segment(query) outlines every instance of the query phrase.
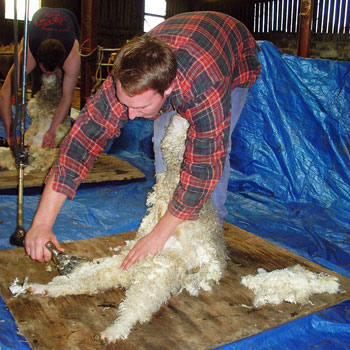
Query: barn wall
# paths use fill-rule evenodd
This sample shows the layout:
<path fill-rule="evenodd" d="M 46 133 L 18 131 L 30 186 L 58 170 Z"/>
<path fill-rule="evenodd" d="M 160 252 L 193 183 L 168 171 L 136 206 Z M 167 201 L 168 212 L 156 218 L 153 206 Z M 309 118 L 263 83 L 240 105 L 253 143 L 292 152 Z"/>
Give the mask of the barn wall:
<path fill-rule="evenodd" d="M 289 54 L 296 55 L 297 41 L 297 33 L 276 32 L 254 33 L 254 2 L 265 3 L 269 0 L 194 0 L 190 1 L 180 0 L 167 0 L 167 18 L 179 12 L 192 11 L 201 11 L 205 10 L 222 12 L 230 15 L 242 21 L 252 33 L 256 40 L 265 40 L 270 41 L 283 52 Z M 346 61 L 350 61 L 350 34 L 316 34 L 311 32 L 309 54 L 309 58 L 320 58 Z"/>
<path fill-rule="evenodd" d="M 97 45 L 107 48 L 115 48 L 119 47 L 127 40 L 135 36 L 143 33 L 143 18 L 144 0 L 99 0 L 98 7 Z M 295 33 L 276 32 L 260 33 L 254 33 L 254 0 L 167 0 L 167 10 L 166 17 L 170 17 L 178 13 L 192 11 L 208 10 L 224 12 L 242 21 L 252 33 L 257 40 L 267 40 L 272 42 L 283 52 L 290 54 L 296 54 L 297 36 Z M 336 60 L 343 60 L 350 61 L 350 35 L 324 34 L 316 34 L 311 33 L 310 52 L 310 57 L 315 58 L 328 58 Z M 5 0 L 0 0 L 0 45 L 7 45 L 13 42 L 13 22 L 4 19 L 4 8 Z M 49 7 L 62 7 L 70 9 L 77 17 L 80 23 L 81 19 L 81 0 L 42 0 L 42 5 Z M 18 27 L 19 38 L 23 36 L 23 22 L 19 20 L 19 29 Z"/>
<path fill-rule="evenodd" d="M 100 0 L 99 3 L 98 38 L 98 45 L 112 48 L 121 46 L 126 40 L 143 33 L 144 0 L 119 0 L 115 1 L 105 0 Z"/>

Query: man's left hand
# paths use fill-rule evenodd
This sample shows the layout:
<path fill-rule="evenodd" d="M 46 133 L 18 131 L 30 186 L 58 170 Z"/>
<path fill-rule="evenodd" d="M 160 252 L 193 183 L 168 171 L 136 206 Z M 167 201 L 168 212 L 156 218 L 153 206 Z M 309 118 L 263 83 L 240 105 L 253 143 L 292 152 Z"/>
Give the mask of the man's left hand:
<path fill-rule="evenodd" d="M 162 250 L 167 240 L 165 240 L 161 237 L 157 236 L 152 232 L 139 240 L 126 257 L 122 263 L 121 268 L 125 270 L 142 259 L 150 255 L 153 256 Z"/>
<path fill-rule="evenodd" d="M 167 210 L 153 229 L 149 234 L 140 239 L 126 257 L 120 267 L 125 270 L 140 260 L 148 256 L 149 255 L 154 256 L 163 249 L 165 244 L 167 241 L 175 231 L 178 225 L 185 221 L 174 216 Z"/>
<path fill-rule="evenodd" d="M 54 131 L 48 130 L 44 136 L 42 144 L 42 148 L 54 148 L 56 144 L 55 143 L 56 132 Z"/>

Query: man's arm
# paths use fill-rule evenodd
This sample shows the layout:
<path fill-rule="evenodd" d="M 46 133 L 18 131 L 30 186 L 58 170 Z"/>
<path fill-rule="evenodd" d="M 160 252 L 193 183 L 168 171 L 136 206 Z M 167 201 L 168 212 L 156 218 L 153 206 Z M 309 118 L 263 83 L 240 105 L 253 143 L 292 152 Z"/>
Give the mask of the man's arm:
<path fill-rule="evenodd" d="M 61 247 L 52 231 L 53 224 L 60 209 L 67 197 L 73 199 L 79 184 L 85 179 L 95 160 L 106 145 L 107 141 L 120 134 L 120 130 L 124 125 L 127 119 L 125 108 L 117 100 L 112 79 L 109 76 L 98 91 L 87 103 L 87 104 L 80 113 L 70 132 L 60 145 L 60 154 L 57 161 L 53 166 L 50 172 L 50 176 L 47 181 L 37 212 L 33 220 L 32 225 L 25 237 L 25 246 L 27 253 L 31 258 L 42 262 L 50 259 L 51 255 L 45 247 L 45 242 L 52 241 L 61 251 Z M 118 117 L 123 115 L 123 120 Z M 96 130 L 99 132 L 90 132 Z"/>
<path fill-rule="evenodd" d="M 5 81 L 0 91 L 0 115 L 3 122 L 8 142 L 11 148 L 13 147 L 13 142 L 11 134 L 12 115 L 11 102 L 11 97 L 13 93 L 18 93 L 13 91 L 14 87 L 13 88 L 12 84 L 14 77 L 14 65 L 12 65 L 5 79 Z M 18 61 L 18 88 L 21 80 L 20 73 L 22 71 L 23 57 L 23 38 L 19 44 Z M 27 75 L 35 68 L 36 64 L 35 60 L 32 55 L 28 47 L 27 64 Z"/>
<path fill-rule="evenodd" d="M 11 135 L 11 123 L 12 119 L 11 102 L 11 82 L 13 74 L 14 68 L 14 66 L 12 65 L 5 79 L 5 81 L 1 89 L 0 94 L 0 113 L 2 121 L 3 121 L 4 127 L 6 134 L 7 140 L 11 148 L 13 147 L 13 141 Z"/>
<path fill-rule="evenodd" d="M 184 162 L 184 166 L 180 171 L 186 175 L 180 177 L 188 180 L 185 182 L 181 182 L 174 194 L 166 213 L 151 232 L 138 241 L 122 263 L 121 268 L 126 269 L 138 261 L 150 255 L 154 255 L 163 248 L 166 242 L 176 230 L 177 226 L 186 220 L 197 219 L 200 209 L 213 190 L 221 176 L 227 149 L 227 138 L 230 122 L 230 103 L 224 103 L 225 99 L 230 99 L 230 90 L 226 82 L 218 82 L 216 86 L 212 87 L 192 101 L 187 107 L 187 114 L 192 117 L 194 132 L 188 132 Z M 191 135 L 201 135 L 197 138 Z M 218 100 L 218 95 L 223 97 Z"/>
<path fill-rule="evenodd" d="M 45 244 L 49 241 L 53 242 L 56 247 L 61 251 L 63 250 L 52 230 L 55 221 L 60 209 L 62 206 L 67 196 L 54 191 L 52 187 L 54 177 L 54 173 L 52 173 L 45 186 L 40 202 L 39 206 L 32 222 L 32 224 L 25 236 L 25 248 L 28 255 L 34 260 L 41 262 L 48 262 L 51 258 L 51 253 L 45 248 Z"/>
<path fill-rule="evenodd" d="M 45 135 L 43 139 L 42 147 L 55 147 L 55 142 L 56 130 L 57 126 L 61 124 L 65 119 L 69 112 L 72 103 L 74 91 L 78 78 L 80 71 L 80 62 L 79 45 L 77 40 L 76 40 L 71 51 L 64 64 L 63 67 L 64 74 L 62 90 L 62 95 L 49 129 Z"/>

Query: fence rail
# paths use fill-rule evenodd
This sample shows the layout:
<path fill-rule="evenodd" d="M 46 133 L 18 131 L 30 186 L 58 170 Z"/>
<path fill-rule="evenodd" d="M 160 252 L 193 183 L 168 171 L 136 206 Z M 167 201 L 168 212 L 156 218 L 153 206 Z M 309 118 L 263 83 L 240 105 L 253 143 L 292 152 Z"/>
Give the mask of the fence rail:
<path fill-rule="evenodd" d="M 298 30 L 300 4 L 301 0 L 262 0 L 254 2 L 254 33 L 282 32 L 291 33 L 296 33 Z M 311 32 L 316 33 L 343 34 L 350 34 L 350 0 L 314 0 L 311 21 Z"/>

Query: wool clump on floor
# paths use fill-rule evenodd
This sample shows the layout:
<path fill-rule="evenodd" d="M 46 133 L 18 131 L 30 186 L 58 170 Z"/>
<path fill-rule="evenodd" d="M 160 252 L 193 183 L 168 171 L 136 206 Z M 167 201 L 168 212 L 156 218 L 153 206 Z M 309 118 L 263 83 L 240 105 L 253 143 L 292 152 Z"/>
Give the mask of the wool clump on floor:
<path fill-rule="evenodd" d="M 339 291 L 339 285 L 338 278 L 322 272 L 318 274 L 314 272 L 310 271 L 299 265 L 269 272 L 262 268 L 258 269 L 258 274 L 245 276 L 241 278 L 241 283 L 254 292 L 255 296 L 253 304 L 256 308 L 268 304 L 276 305 L 284 302 L 306 304 L 311 296 L 316 293 L 327 293 L 334 294 Z"/>
<path fill-rule="evenodd" d="M 127 338 L 132 327 L 138 322 L 142 323 L 150 320 L 152 316 L 172 295 L 177 294 L 186 289 L 192 296 L 197 296 L 200 290 L 211 291 L 213 285 L 218 283 L 223 275 L 227 260 L 226 247 L 224 242 L 222 225 L 214 207 L 209 198 L 205 203 L 200 212 L 198 220 L 187 220 L 177 227 L 175 233 L 166 243 L 162 251 L 153 256 L 149 256 L 132 266 L 127 270 L 120 269 L 121 263 L 137 241 L 150 232 L 165 213 L 180 179 L 180 169 L 182 165 L 188 124 L 186 120 L 176 115 L 171 121 L 161 145 L 167 168 L 165 172 L 157 175 L 157 181 L 147 199 L 148 211 L 141 223 L 134 240 L 126 242 L 118 254 L 81 264 L 68 276 L 58 276 L 46 285 L 32 283 L 28 283 L 26 289 L 35 294 L 42 294 L 55 297 L 71 294 L 93 294 L 113 288 L 122 287 L 126 289 L 125 298 L 119 306 L 116 319 L 113 324 L 101 332 L 100 338 L 108 343 Z"/>
<path fill-rule="evenodd" d="M 29 147 L 29 157 L 28 164 L 24 169 L 24 173 L 29 174 L 32 170 L 46 171 L 51 167 L 58 155 L 58 146 L 69 131 L 71 127 L 70 119 L 68 115 L 63 122 L 56 127 L 55 148 L 41 148 L 43 139 L 50 126 L 60 100 L 62 93 L 61 81 L 57 75 L 53 74 L 48 77 L 42 74 L 42 85 L 40 90 L 36 93 L 34 97 L 29 100 L 27 107 L 27 114 L 31 119 L 31 123 L 28 129 L 25 133 L 24 144 Z M 12 151 L 8 148 L 0 148 L 0 167 L 9 170 L 15 170 L 17 169 Z"/>

